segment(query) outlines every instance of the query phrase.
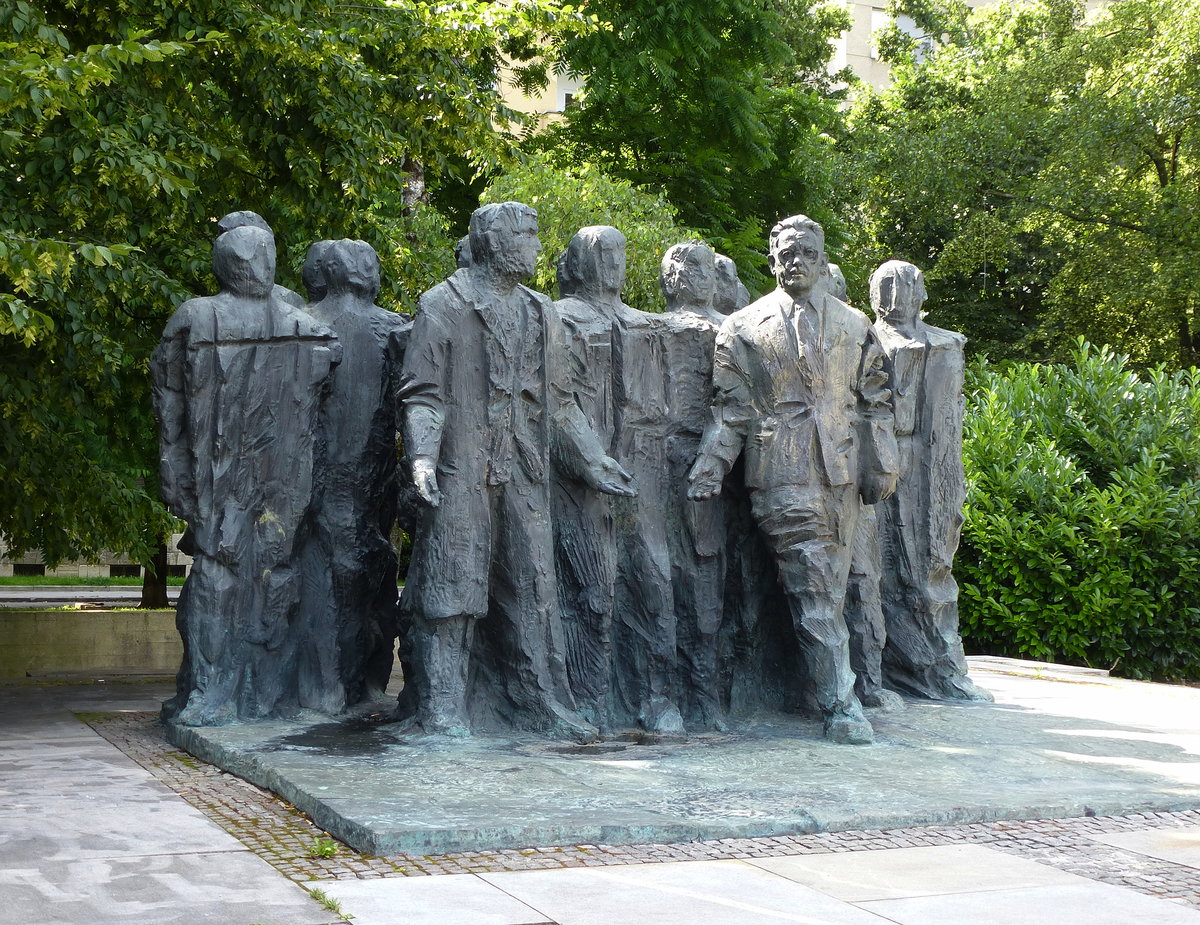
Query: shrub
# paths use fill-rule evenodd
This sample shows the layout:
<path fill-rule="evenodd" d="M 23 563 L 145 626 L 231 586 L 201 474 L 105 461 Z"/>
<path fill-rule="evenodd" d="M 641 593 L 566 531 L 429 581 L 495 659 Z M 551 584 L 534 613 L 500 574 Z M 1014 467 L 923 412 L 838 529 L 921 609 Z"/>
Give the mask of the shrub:
<path fill-rule="evenodd" d="M 963 540 L 955 570 L 960 582 L 961 625 L 968 650 L 1102 667 L 1133 678 L 1200 679 L 1200 371 L 1170 372 L 1158 367 L 1140 375 L 1129 369 L 1127 358 L 1080 342 L 1069 365 L 1019 364 L 999 369 L 979 360 L 970 368 L 963 454 L 968 486 Z"/>

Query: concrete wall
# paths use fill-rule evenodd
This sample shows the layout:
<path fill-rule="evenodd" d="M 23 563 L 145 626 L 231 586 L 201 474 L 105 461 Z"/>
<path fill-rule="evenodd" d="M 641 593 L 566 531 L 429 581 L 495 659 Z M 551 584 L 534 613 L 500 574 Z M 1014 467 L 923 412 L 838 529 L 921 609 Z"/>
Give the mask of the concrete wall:
<path fill-rule="evenodd" d="M 174 675 L 182 659 L 182 642 L 175 628 L 175 610 L 130 610 L 114 611 L 92 610 L 0 610 L 0 678 L 79 673 L 135 673 L 151 675 Z"/>

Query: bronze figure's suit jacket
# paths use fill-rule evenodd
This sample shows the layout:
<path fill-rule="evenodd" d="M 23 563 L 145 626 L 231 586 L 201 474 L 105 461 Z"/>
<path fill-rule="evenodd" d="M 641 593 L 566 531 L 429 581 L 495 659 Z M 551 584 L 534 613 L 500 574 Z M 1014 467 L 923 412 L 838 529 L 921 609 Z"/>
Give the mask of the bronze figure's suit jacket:
<path fill-rule="evenodd" d="M 700 452 L 719 457 L 730 467 L 744 447 L 746 485 L 752 489 L 807 485 L 815 479 L 833 487 L 857 482 L 866 502 L 873 502 L 877 477 L 897 473 L 897 458 L 891 399 L 882 349 L 867 316 L 829 294 L 815 292 L 810 300 L 816 311 L 802 311 L 785 291 L 778 289 L 725 319 L 717 338 L 714 366 L 714 417 Z"/>
<path fill-rule="evenodd" d="M 426 508 L 414 542 L 413 557 L 401 602 L 403 610 L 431 619 L 487 613 L 493 541 L 490 498 L 498 485 L 528 495 L 529 528 L 550 538 L 548 487 L 551 442 L 559 452 L 559 464 L 573 471 L 605 455 L 589 426 L 560 384 L 564 379 L 558 367 L 566 361 L 562 324 L 549 298 L 520 285 L 504 308 L 476 292 L 468 272 L 461 270 L 422 296 L 406 352 L 401 397 L 405 407 L 405 452 L 411 458 L 422 456 L 434 459 L 442 502 L 437 508 Z M 548 548 L 549 580 L 553 581 L 552 551 Z"/>

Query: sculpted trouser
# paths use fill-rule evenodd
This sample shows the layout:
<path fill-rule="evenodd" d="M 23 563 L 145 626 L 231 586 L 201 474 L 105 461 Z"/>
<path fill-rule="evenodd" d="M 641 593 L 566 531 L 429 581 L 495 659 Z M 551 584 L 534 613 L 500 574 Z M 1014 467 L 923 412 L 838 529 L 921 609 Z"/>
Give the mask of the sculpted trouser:
<path fill-rule="evenodd" d="M 697 503 L 684 500 L 685 529 L 676 531 L 672 537 L 672 569 L 681 680 L 690 719 L 705 726 L 720 725 L 724 712 L 720 671 L 720 634 L 724 613 L 725 582 L 727 563 L 724 547 L 725 506 L 722 498 Z"/>
<path fill-rule="evenodd" d="M 795 630 L 812 681 L 818 706 L 826 717 L 860 708 L 854 693 L 855 676 L 850 663 L 849 636 L 843 614 L 855 529 L 861 503 L 855 485 L 833 487 L 797 486 L 755 490 L 752 496 L 752 512 L 774 555 L 780 580 L 787 596 Z"/>
<path fill-rule="evenodd" d="M 165 717 L 184 725 L 209 726 L 262 717 L 296 706 L 295 640 L 289 631 L 299 598 L 299 583 L 291 566 L 289 535 L 279 524 L 265 517 L 253 522 L 249 515 L 230 504 L 225 513 L 230 535 L 237 535 L 238 543 L 215 557 L 196 550 L 193 566 L 178 603 L 177 621 L 184 643 L 184 657 L 177 680 L 178 695 L 163 708 Z"/>
<path fill-rule="evenodd" d="M 489 544 L 489 619 L 496 623 L 479 632 L 475 622 L 484 614 L 458 614 L 435 620 L 413 613 L 408 648 L 422 723 L 430 731 L 466 731 L 470 728 L 467 685 L 470 652 L 485 641 L 474 639 L 480 633 L 492 648 L 486 661 L 497 669 L 505 703 L 486 704 L 507 724 L 531 727 L 537 731 L 574 734 L 587 732 L 573 712 L 573 700 L 567 685 L 562 626 L 558 611 L 547 487 L 514 471 L 511 483 L 487 487 L 487 523 L 462 526 L 464 530 L 484 530 Z"/>
<path fill-rule="evenodd" d="M 879 504 L 879 533 L 885 566 L 881 588 L 887 628 L 887 644 L 883 654 L 884 672 L 891 686 L 922 697 L 984 699 L 988 697 L 967 679 L 967 666 L 959 633 L 958 588 L 951 570 L 962 522 L 961 463 L 947 456 L 957 452 L 957 445 L 919 447 L 914 435 L 898 437 L 902 473 L 906 473 L 894 495 Z M 935 480 L 933 472 L 948 473 L 944 482 Z"/>
<path fill-rule="evenodd" d="M 851 662 L 856 675 L 856 693 L 865 706 L 877 705 L 883 689 L 881 661 L 886 640 L 885 625 L 880 592 L 881 558 L 878 521 L 874 505 L 861 505 L 855 533 L 844 616 L 851 635 Z"/>
<path fill-rule="evenodd" d="M 573 695 L 581 711 L 593 722 L 607 725 L 608 703 L 612 672 L 612 625 L 617 564 L 617 549 L 614 518 L 609 498 L 576 482 L 560 481 L 553 488 L 556 534 L 555 538 L 556 560 L 566 645 L 566 665 Z"/>
<path fill-rule="evenodd" d="M 235 617 L 250 605 L 246 586 L 233 571 L 210 556 L 194 553 L 193 566 L 177 601 L 176 623 L 183 641 L 183 657 L 177 679 L 178 694 L 164 706 L 165 719 L 187 725 L 223 725 L 238 720 L 237 686 L 243 674 L 239 667 L 234 668 L 232 654 L 239 650 Z"/>
<path fill-rule="evenodd" d="M 699 440 L 676 435 L 670 441 L 671 474 L 670 496 L 679 523 L 670 522 L 670 548 L 676 617 L 681 690 L 689 721 L 708 727 L 721 725 L 724 712 L 722 682 L 720 675 L 720 632 L 724 616 L 726 567 L 726 500 L 722 495 L 699 503 L 686 498 L 688 472 L 699 451 Z"/>
<path fill-rule="evenodd" d="M 303 625 L 303 637 L 312 641 L 299 654 L 299 694 L 301 706 L 335 714 L 356 703 L 380 695 L 387 685 L 393 661 L 392 653 L 396 632 L 396 555 L 382 526 L 393 518 L 389 509 L 386 519 L 370 505 L 373 500 L 366 487 L 352 483 L 353 473 L 334 471 L 323 497 L 313 533 L 305 545 L 302 573 L 303 585 L 299 620 Z"/>
<path fill-rule="evenodd" d="M 636 722 L 646 729 L 657 730 L 665 723 L 677 722 L 676 629 L 666 508 L 670 490 L 668 470 L 660 436 L 653 433 L 634 433 L 621 455 L 622 464 L 630 471 L 639 490 L 637 498 L 615 500 L 614 507 L 619 548 L 616 606 L 614 620 L 614 662 L 617 684 L 614 698 L 621 722 Z"/>

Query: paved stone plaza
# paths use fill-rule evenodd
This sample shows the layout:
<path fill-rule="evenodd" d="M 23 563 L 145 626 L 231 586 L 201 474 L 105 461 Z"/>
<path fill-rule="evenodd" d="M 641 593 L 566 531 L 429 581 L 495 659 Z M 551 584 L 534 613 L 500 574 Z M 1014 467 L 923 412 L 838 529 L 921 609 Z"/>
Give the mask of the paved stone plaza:
<path fill-rule="evenodd" d="M 1014 820 L 628 846 L 593 844 L 434 854 L 363 855 L 343 845 L 332 858 L 312 857 L 321 830 L 280 799 L 168 745 L 153 708 L 170 690 L 162 683 L 0 686 L 0 792 L 0 884 L 6 899 L 0 921 L 18 923 L 195 923 L 329 925 L 344 920 L 300 889 L 316 886 L 359 925 L 542 925 L 617 925 L 630 922 L 695 923 L 1011 923 L 1200 923 L 1200 811 L 1193 809 L 1022 821 Z M 999 662 L 975 662 L 973 676 L 998 693 L 996 709 L 1039 715 L 1060 740 L 1057 759 L 1111 767 L 1117 781 L 1175 778 L 1180 802 L 1190 799 L 1200 767 L 1200 690 L 1111 680 L 1100 674 Z"/>

